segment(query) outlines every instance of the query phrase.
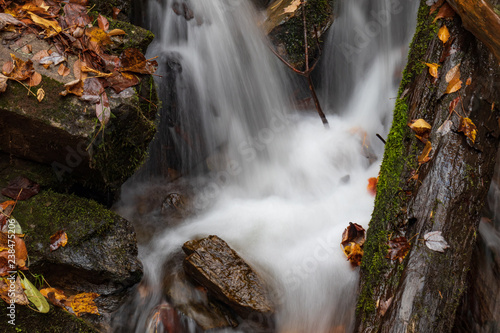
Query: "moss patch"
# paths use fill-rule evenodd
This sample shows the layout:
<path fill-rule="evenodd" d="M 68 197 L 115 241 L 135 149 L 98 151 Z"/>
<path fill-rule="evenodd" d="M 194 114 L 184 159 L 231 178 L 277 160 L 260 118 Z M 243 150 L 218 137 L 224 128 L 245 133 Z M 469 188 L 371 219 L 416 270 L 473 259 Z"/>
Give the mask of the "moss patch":
<path fill-rule="evenodd" d="M 375 288 L 389 267 L 389 261 L 385 257 L 387 253 L 387 243 L 390 233 L 398 231 L 398 225 L 403 223 L 400 208 L 404 207 L 405 195 L 403 190 L 407 173 L 415 168 L 415 147 L 410 148 L 408 153 L 405 148 L 405 142 L 412 135 L 407 125 L 409 107 L 403 93 L 409 88 L 416 76 L 420 74 L 425 66 L 422 62 L 430 41 L 435 37 L 437 27 L 429 16 L 429 8 L 424 1 L 421 1 L 418 17 L 417 29 L 412 42 L 407 64 L 399 90 L 394 112 L 392 126 L 388 138 L 386 146 L 378 184 L 374 210 L 367 234 L 367 240 L 364 246 L 364 254 L 362 264 L 362 284 L 357 307 L 358 315 L 365 322 L 376 310 Z M 397 275 L 395 275 L 393 284 L 398 282 Z"/>

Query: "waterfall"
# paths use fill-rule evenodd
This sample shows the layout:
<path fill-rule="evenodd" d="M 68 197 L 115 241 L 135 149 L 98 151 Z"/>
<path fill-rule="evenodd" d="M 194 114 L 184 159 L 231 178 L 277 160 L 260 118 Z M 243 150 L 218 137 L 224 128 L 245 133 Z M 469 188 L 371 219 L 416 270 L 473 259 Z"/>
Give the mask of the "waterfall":
<path fill-rule="evenodd" d="M 164 99 L 163 121 L 168 124 L 156 138 L 179 147 L 180 171 L 192 175 L 184 181 L 192 191 L 194 211 L 190 216 L 178 220 L 161 215 L 160 204 L 151 210 L 143 210 L 138 198 L 154 198 L 173 191 L 174 185 L 156 178 L 152 181 L 129 181 L 124 185 L 117 211 L 135 224 L 139 237 L 139 256 L 144 265 L 145 277 L 136 294 L 117 316 L 116 331 L 145 332 L 151 310 L 164 299 L 165 276 L 179 268 L 179 249 L 185 241 L 210 235 L 220 236 L 261 274 L 272 289 L 277 306 L 276 332 L 348 332 L 352 330 L 359 270 L 351 268 L 340 248 L 341 234 L 350 221 L 368 227 L 374 198 L 366 189 L 368 178 L 377 176 L 384 147 L 374 134 L 387 135 L 398 85 L 410 39 L 414 29 L 418 1 L 378 0 L 341 0 L 338 5 L 338 16 L 328 36 L 319 73 L 322 98 L 331 127 L 326 131 L 317 115 L 293 110 L 290 100 L 292 76 L 269 50 L 257 23 L 261 16 L 250 0 L 191 0 L 187 2 L 168 0 L 149 0 L 147 21 L 157 36 L 147 57 L 159 56 L 160 71 L 159 92 Z M 167 150 L 152 151 L 148 165 L 158 166 Z M 231 331 L 256 332 L 243 324 Z M 187 320 L 186 326 L 195 331 L 193 322 Z"/>

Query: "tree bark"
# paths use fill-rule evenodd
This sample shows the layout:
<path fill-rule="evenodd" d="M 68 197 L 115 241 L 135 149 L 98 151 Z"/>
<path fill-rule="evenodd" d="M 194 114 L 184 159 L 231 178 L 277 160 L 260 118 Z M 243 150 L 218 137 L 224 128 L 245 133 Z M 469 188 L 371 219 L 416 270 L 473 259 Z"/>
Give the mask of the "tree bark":
<path fill-rule="evenodd" d="M 379 180 L 375 205 L 364 248 L 355 332 L 452 332 L 456 310 L 467 284 L 467 274 L 476 238 L 476 232 L 494 168 L 499 134 L 499 111 L 494 102 L 500 99 L 498 62 L 487 48 L 463 27 L 459 16 L 447 21 L 440 19 L 432 23 L 436 14 L 429 15 L 429 9 L 424 0 L 420 4 L 417 32 L 412 43 L 408 62 L 397 99 L 392 128 L 388 138 Z M 418 158 L 424 147 L 407 125 L 411 119 L 425 119 L 432 127 L 429 139 L 432 144 L 431 160 L 419 166 Z M 387 260 L 387 240 L 404 235 L 411 243 L 411 249 L 402 262 Z M 450 246 L 444 253 L 429 250 L 423 240 L 425 233 L 440 230 Z M 462 87 L 457 92 L 446 94 L 448 83 L 445 78 L 449 70 L 460 64 Z M 468 116 L 477 127 L 477 136 L 474 142 L 459 131 L 460 119 Z M 437 31 L 443 24 L 448 27 L 451 37 L 446 45 L 437 38 Z M 439 76 L 434 80 L 424 63 L 440 63 Z M 449 116 L 453 124 L 450 131 L 437 131 Z M 450 103 L 458 97 L 459 102 L 450 116 Z M 411 178 L 418 173 L 418 179 Z"/>

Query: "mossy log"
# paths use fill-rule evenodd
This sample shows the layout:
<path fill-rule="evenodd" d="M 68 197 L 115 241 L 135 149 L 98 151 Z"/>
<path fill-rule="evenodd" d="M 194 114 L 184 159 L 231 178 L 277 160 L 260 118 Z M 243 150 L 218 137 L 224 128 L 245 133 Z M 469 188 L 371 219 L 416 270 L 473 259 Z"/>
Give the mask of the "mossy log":
<path fill-rule="evenodd" d="M 456 310 L 467 284 L 467 273 L 476 239 L 476 232 L 494 168 L 499 136 L 498 122 L 500 94 L 498 87 L 499 69 L 496 59 L 487 48 L 463 27 L 460 17 L 434 20 L 437 12 L 430 14 L 430 7 L 421 1 L 418 18 L 417 30 L 412 43 L 408 61 L 398 95 L 392 128 L 388 138 L 377 190 L 375 206 L 369 228 L 361 270 L 360 292 L 357 309 L 356 332 L 452 332 Z M 425 119 L 432 127 L 429 139 L 432 144 L 430 161 L 419 166 L 418 158 L 424 147 L 407 125 L 411 119 Z M 411 249 L 401 263 L 387 259 L 387 240 L 403 235 L 411 242 Z M 451 247 L 443 253 L 435 252 L 426 247 L 422 237 L 429 231 L 441 231 Z M 448 83 L 445 78 L 450 69 L 460 64 L 462 87 L 456 92 L 446 93 Z M 477 136 L 474 142 L 458 130 L 461 117 L 469 117 L 477 127 Z M 437 30 L 444 25 L 448 26 L 451 36 L 447 46 L 438 39 Z M 431 76 L 424 63 L 440 63 L 437 80 Z M 438 130 L 448 117 L 453 122 L 450 131 Z M 450 114 L 450 102 L 459 97 L 454 113 Z"/>

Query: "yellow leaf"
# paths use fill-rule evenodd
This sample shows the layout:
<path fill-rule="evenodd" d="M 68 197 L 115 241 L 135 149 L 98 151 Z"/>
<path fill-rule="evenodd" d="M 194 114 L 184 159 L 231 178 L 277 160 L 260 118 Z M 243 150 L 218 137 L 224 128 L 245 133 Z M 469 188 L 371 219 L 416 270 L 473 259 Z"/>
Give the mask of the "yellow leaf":
<path fill-rule="evenodd" d="M 429 68 L 429 74 L 435 78 L 438 78 L 438 67 L 441 66 L 435 63 L 425 63 Z"/>
<path fill-rule="evenodd" d="M 424 149 L 418 159 L 419 164 L 423 164 L 429 161 L 430 159 L 429 155 L 432 149 L 432 145 L 430 141 L 427 141 L 426 145 L 425 145 Z"/>
<path fill-rule="evenodd" d="M 63 291 L 53 288 L 43 288 L 45 289 L 40 289 L 40 293 L 45 297 L 48 298 L 48 294 L 51 292 L 55 293 L 54 294 L 55 299 L 59 300 L 63 300 L 66 299 L 66 296 L 65 296 Z"/>
<path fill-rule="evenodd" d="M 121 35 L 126 35 L 126 32 L 124 30 L 118 29 L 114 29 L 112 30 L 107 33 L 109 37 Z"/>
<path fill-rule="evenodd" d="M 450 34 L 448 29 L 445 24 L 439 29 L 438 33 L 438 37 L 443 43 L 444 44 L 447 42 L 450 36 Z"/>
<path fill-rule="evenodd" d="M 44 99 L 45 95 L 45 93 L 43 89 L 41 88 L 39 88 L 37 92 L 37 98 L 38 102 L 40 102 Z"/>
<path fill-rule="evenodd" d="M 463 132 L 474 144 L 477 133 L 477 129 L 475 125 L 472 121 L 471 119 L 466 117 L 467 118 L 462 118 L 458 129 L 459 132 Z"/>
<path fill-rule="evenodd" d="M 112 43 L 112 42 L 107 33 L 103 30 L 97 27 L 94 27 L 90 28 L 86 28 L 85 33 L 89 38 L 90 36 L 90 40 L 98 44 L 99 45 L 104 46 Z"/>
<path fill-rule="evenodd" d="M 99 314 L 98 309 L 93 300 L 100 295 L 96 293 L 82 293 L 74 296 L 72 301 L 71 306 L 76 315 L 78 316 L 82 313 L 86 313 Z"/>
<path fill-rule="evenodd" d="M 460 64 L 459 64 L 454 67 L 448 71 L 445 78 L 447 83 L 449 83 L 447 87 L 446 92 L 448 94 L 458 91 L 462 86 L 462 82 L 460 79 Z"/>
<path fill-rule="evenodd" d="M 45 29 L 47 33 L 47 37 L 51 37 L 61 32 L 62 30 L 57 21 L 53 21 L 44 19 L 31 12 L 28 12 L 30 15 L 34 23 L 41 26 Z"/>
<path fill-rule="evenodd" d="M 412 123 L 409 123 L 408 126 L 417 134 L 422 136 L 423 135 L 430 132 L 432 127 L 431 125 L 424 120 L 422 119 L 416 119 L 418 120 L 413 120 Z"/>

